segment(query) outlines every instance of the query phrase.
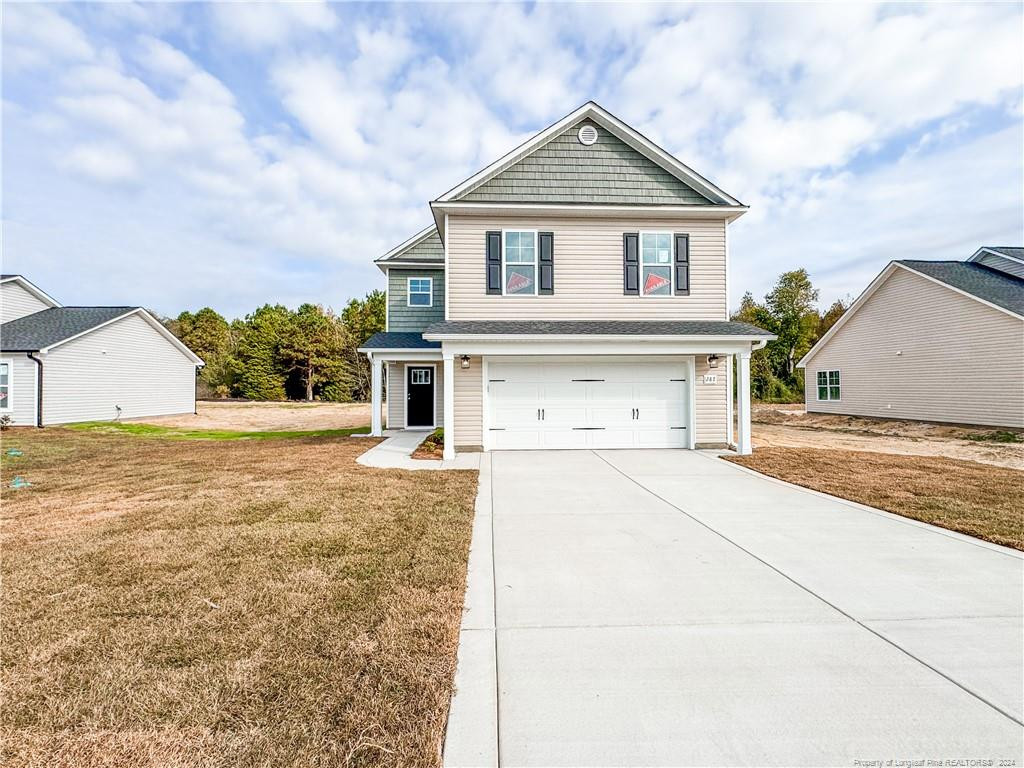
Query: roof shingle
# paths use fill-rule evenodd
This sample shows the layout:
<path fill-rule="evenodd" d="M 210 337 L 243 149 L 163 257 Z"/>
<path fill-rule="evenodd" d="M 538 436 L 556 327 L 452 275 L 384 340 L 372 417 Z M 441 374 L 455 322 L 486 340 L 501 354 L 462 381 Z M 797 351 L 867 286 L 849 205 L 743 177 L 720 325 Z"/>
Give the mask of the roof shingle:
<path fill-rule="evenodd" d="M 682 336 L 756 336 L 770 338 L 773 334 L 750 324 L 731 321 L 451 321 L 431 324 L 424 330 L 425 335 L 534 335 Z"/>
<path fill-rule="evenodd" d="M 440 349 L 440 343 L 428 341 L 423 338 L 422 334 L 413 332 L 377 332 L 360 347 L 366 349 Z"/>
<path fill-rule="evenodd" d="M 1024 317 L 1024 280 L 974 262 L 911 260 L 897 260 L 898 264 L 990 303 Z"/>
<path fill-rule="evenodd" d="M 138 308 L 127 306 L 119 307 L 56 307 L 43 310 L 0 325 L 0 349 L 7 351 L 36 351 L 44 349 L 121 316 Z"/>

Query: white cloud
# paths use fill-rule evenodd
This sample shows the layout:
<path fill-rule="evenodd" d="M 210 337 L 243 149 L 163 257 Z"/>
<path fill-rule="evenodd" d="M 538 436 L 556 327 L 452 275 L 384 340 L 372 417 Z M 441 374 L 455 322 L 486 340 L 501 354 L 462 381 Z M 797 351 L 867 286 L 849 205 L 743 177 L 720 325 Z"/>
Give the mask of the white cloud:
<path fill-rule="evenodd" d="M 79 29 L 60 15 L 54 7 L 41 4 L 21 3 L 6 3 L 3 10 L 3 23 L 4 45 L 3 64 L 5 73 L 9 73 L 52 65 L 56 61 L 82 61 L 91 59 L 95 54 L 94 49 Z"/>
<path fill-rule="evenodd" d="M 61 159 L 61 165 L 67 169 L 102 183 L 122 183 L 138 180 L 138 168 L 132 156 L 116 146 L 83 144 L 76 147 Z"/>
<path fill-rule="evenodd" d="M 307 0 L 302 2 L 224 2 L 211 4 L 210 9 L 215 25 L 223 39 L 238 46 L 253 49 L 276 47 L 316 32 L 330 32 L 336 28 L 338 20 L 331 8 L 321 0 Z"/>
<path fill-rule="evenodd" d="M 756 101 L 745 109 L 740 123 L 724 138 L 722 148 L 734 165 L 744 167 L 751 174 L 767 179 L 776 174 L 835 167 L 845 163 L 876 134 L 872 123 L 861 115 L 844 110 L 809 118 L 784 119 L 765 101 Z"/>

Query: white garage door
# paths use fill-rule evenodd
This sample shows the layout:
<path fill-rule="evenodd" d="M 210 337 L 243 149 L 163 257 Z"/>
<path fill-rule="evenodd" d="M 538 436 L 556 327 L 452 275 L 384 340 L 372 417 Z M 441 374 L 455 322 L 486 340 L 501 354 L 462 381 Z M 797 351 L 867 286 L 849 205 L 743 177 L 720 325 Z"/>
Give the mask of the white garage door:
<path fill-rule="evenodd" d="M 689 365 L 685 360 L 647 361 L 591 358 L 577 361 L 497 360 L 488 361 L 488 424 L 489 446 L 494 449 L 681 448 L 689 446 Z"/>

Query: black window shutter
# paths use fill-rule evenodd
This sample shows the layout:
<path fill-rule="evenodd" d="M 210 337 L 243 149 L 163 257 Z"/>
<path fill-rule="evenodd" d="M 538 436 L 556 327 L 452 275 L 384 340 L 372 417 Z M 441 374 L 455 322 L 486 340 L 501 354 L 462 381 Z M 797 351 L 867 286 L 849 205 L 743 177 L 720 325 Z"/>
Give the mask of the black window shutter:
<path fill-rule="evenodd" d="M 675 295 L 689 295 L 690 284 L 689 263 L 689 255 L 688 234 L 674 234 L 674 242 Z"/>
<path fill-rule="evenodd" d="M 624 233 L 623 237 L 624 295 L 639 295 L 640 272 L 639 267 L 639 233 Z"/>
<path fill-rule="evenodd" d="M 538 291 L 539 295 L 550 295 L 554 294 L 553 279 L 553 232 L 538 232 L 538 272 L 539 278 Z"/>
<path fill-rule="evenodd" d="M 486 275 L 486 294 L 502 294 L 501 276 L 502 272 L 501 253 L 501 231 L 487 231 L 485 235 Z"/>

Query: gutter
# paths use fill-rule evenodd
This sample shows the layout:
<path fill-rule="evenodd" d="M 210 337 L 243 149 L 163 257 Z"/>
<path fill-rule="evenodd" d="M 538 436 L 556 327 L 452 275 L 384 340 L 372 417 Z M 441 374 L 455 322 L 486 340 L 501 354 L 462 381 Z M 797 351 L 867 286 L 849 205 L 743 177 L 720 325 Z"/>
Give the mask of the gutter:
<path fill-rule="evenodd" d="M 43 427 L 43 363 L 41 359 L 35 356 L 34 351 L 27 351 L 26 354 L 28 358 L 35 362 L 38 368 L 37 373 L 37 389 L 36 412 L 36 425 L 39 429 Z"/>

